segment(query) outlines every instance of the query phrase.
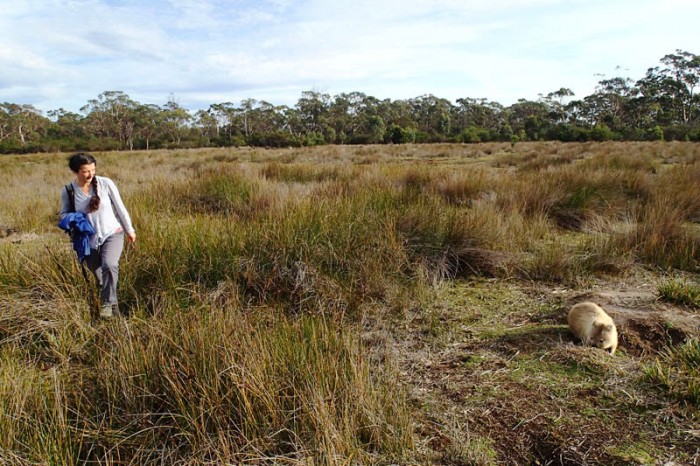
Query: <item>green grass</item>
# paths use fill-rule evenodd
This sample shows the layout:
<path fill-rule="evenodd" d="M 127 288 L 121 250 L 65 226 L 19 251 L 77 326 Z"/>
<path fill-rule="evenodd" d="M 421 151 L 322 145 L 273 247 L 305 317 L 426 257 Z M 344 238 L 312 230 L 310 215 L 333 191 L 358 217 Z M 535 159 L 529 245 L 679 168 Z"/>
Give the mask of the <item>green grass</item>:
<path fill-rule="evenodd" d="M 658 456 L 660 452 L 656 451 L 654 447 L 644 442 L 638 442 L 625 445 L 621 447 L 607 448 L 612 458 L 612 464 L 653 464 Z"/>
<path fill-rule="evenodd" d="M 666 301 L 683 305 L 693 308 L 700 308 L 700 286 L 685 280 L 671 280 L 659 286 L 658 291 L 660 298 Z"/>
<path fill-rule="evenodd" d="M 693 339 L 680 346 L 669 348 L 658 360 L 644 368 L 644 376 L 646 380 L 655 384 L 671 397 L 695 407 L 700 407 L 700 343 L 697 339 Z"/>

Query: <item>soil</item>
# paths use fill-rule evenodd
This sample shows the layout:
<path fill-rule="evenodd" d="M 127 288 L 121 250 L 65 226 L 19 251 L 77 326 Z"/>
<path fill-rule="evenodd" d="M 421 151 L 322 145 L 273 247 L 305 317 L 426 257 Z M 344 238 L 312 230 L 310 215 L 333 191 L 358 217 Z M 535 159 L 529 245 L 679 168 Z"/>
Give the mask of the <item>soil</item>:
<path fill-rule="evenodd" d="M 700 419 L 697 408 L 677 406 L 666 399 L 660 391 L 643 383 L 643 366 L 652 363 L 669 348 L 700 336 L 700 312 L 659 301 L 653 281 L 637 278 L 621 283 L 599 282 L 583 290 L 518 283 L 455 283 L 430 306 L 410 310 L 394 328 L 374 330 L 384 334 L 384 350 L 392 352 L 416 413 L 416 432 L 422 443 L 427 464 L 700 464 L 700 433 L 695 424 Z M 597 348 L 581 347 L 566 327 L 566 314 L 573 303 L 591 300 L 604 308 L 616 322 L 619 336 L 619 351 L 613 356 Z M 488 302 L 489 291 L 474 294 L 474 288 L 505 286 L 511 294 L 501 302 Z"/>
<path fill-rule="evenodd" d="M 567 301 L 568 308 L 577 302 L 586 301 L 593 301 L 605 309 L 615 322 L 618 330 L 618 339 L 620 346 L 625 348 L 626 353 L 639 358 L 658 354 L 660 350 L 683 343 L 690 337 L 697 337 L 700 333 L 700 315 L 682 307 L 672 305 L 659 300 L 654 292 L 649 290 L 647 285 L 639 289 L 620 291 L 609 289 L 603 289 L 570 297 Z"/>

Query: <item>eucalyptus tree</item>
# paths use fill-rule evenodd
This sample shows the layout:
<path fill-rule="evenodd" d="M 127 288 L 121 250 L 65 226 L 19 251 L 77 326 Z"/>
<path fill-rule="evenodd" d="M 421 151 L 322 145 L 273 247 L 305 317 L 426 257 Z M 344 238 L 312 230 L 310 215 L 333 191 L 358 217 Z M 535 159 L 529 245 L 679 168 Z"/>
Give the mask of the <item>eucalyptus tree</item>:
<path fill-rule="evenodd" d="M 216 117 L 208 110 L 203 110 L 199 109 L 194 115 L 193 120 L 193 127 L 198 131 L 200 144 L 207 146 L 219 141 L 219 126 Z"/>
<path fill-rule="evenodd" d="M 657 117 L 658 123 L 662 125 L 688 125 L 697 123 L 700 116 L 700 100 L 695 91 L 700 81 L 700 56 L 685 51 L 677 50 L 675 54 L 669 54 L 660 59 L 665 68 L 658 67 L 648 68 L 645 77 L 639 80 L 637 84 L 644 98 L 658 110 Z"/>
<path fill-rule="evenodd" d="M 10 128 L 10 115 L 8 109 L 7 110 L 8 103 L 2 103 L 0 106 L 0 145 L 5 140 L 10 138 L 12 134 Z"/>
<path fill-rule="evenodd" d="M 334 128 L 336 135 L 340 142 L 352 141 L 357 135 L 361 133 L 363 126 L 367 126 L 366 117 L 376 112 L 366 110 L 367 100 L 367 95 L 361 92 L 353 92 L 349 93 L 342 93 L 336 96 L 330 104 L 328 113 L 329 125 Z"/>
<path fill-rule="evenodd" d="M 136 109 L 139 104 L 122 91 L 105 91 L 96 98 L 89 100 L 87 104 L 81 108 L 81 112 L 86 114 L 85 124 L 89 132 L 99 138 L 106 138 L 115 140 L 118 144 L 118 148 L 133 148 L 133 138 L 135 129 Z"/>
<path fill-rule="evenodd" d="M 342 93 L 335 96 L 329 106 L 329 111 L 328 116 L 329 120 L 329 124 L 334 130 L 336 135 L 336 139 L 334 142 L 341 144 L 345 143 L 348 138 L 348 134 L 352 125 L 351 121 L 352 117 L 351 110 L 352 103 L 350 94 Z"/>
<path fill-rule="evenodd" d="M 145 104 L 143 105 L 138 105 L 135 110 L 136 132 L 135 136 L 142 141 L 146 150 L 150 150 L 152 140 L 162 135 L 163 110 L 159 106 L 152 104 Z"/>
<path fill-rule="evenodd" d="M 248 138 L 250 137 L 251 133 L 255 132 L 255 126 L 253 112 L 257 102 L 255 99 L 247 98 L 249 99 L 242 100 L 240 106 L 238 110 L 240 117 L 240 121 L 242 125 L 242 131 L 245 137 Z"/>
<path fill-rule="evenodd" d="M 540 101 L 544 102 L 549 108 L 549 118 L 552 123 L 555 124 L 566 122 L 568 118 L 566 107 L 565 100 L 575 95 L 571 89 L 562 87 L 559 90 L 551 92 L 546 95 L 541 97 Z"/>
<path fill-rule="evenodd" d="M 287 107 L 283 110 L 285 125 L 285 130 L 289 132 L 292 136 L 297 139 L 301 139 L 303 135 L 304 130 L 302 120 L 299 111 L 295 108 L 291 107 Z"/>
<path fill-rule="evenodd" d="M 529 140 L 539 140 L 544 138 L 551 124 L 549 117 L 550 110 L 546 103 L 539 101 L 530 101 L 526 99 L 519 99 L 518 101 L 507 108 L 508 119 L 508 123 L 514 134 Z"/>
<path fill-rule="evenodd" d="M 238 110 L 239 114 L 238 120 L 242 126 L 243 135 L 248 139 L 254 136 L 258 138 L 262 135 L 268 133 L 275 133 L 281 130 L 284 125 L 284 109 L 277 107 L 266 101 L 258 101 L 254 99 L 247 99 L 242 102 Z"/>
<path fill-rule="evenodd" d="M 433 140 L 440 140 L 450 136 L 452 125 L 451 117 L 453 105 L 447 100 L 443 98 L 439 98 L 431 94 L 427 94 L 408 101 L 412 108 L 414 120 L 419 130 L 429 134 Z"/>
<path fill-rule="evenodd" d="M 84 136 L 83 117 L 76 113 L 67 111 L 60 107 L 58 110 L 51 110 L 47 112 L 47 115 L 52 122 L 49 128 L 49 135 L 55 138 L 62 139 L 76 139 Z"/>
<path fill-rule="evenodd" d="M 359 143 L 380 143 L 384 141 L 387 124 L 386 109 L 384 103 L 375 97 L 359 92 L 337 95 L 330 107 L 329 113 L 332 126 L 342 142 Z"/>
<path fill-rule="evenodd" d="M 257 146 L 272 146 L 285 145 L 280 141 L 287 138 L 279 136 L 286 124 L 285 119 L 284 108 L 277 107 L 266 101 L 259 101 L 252 99 L 245 99 L 237 110 L 235 121 L 240 125 L 241 133 L 243 137 L 241 141 L 247 144 Z"/>
<path fill-rule="evenodd" d="M 460 133 L 469 128 L 475 128 L 494 132 L 497 132 L 509 124 L 504 118 L 505 115 L 503 106 L 499 103 L 482 98 L 460 98 L 456 100 L 457 106 L 454 107 L 453 113 L 454 117 L 453 119 L 455 132 Z"/>
<path fill-rule="evenodd" d="M 596 124 L 604 124 L 614 131 L 621 132 L 632 124 L 626 114 L 629 107 L 630 100 L 636 97 L 639 91 L 636 87 L 633 86 L 633 82 L 630 78 L 616 77 L 609 79 L 600 81 L 593 95 L 588 97 L 596 114 Z"/>
<path fill-rule="evenodd" d="M 266 101 L 260 101 L 253 112 L 255 119 L 255 130 L 246 141 L 251 145 L 271 147 L 299 146 L 304 138 L 302 126 L 301 122 L 296 111 L 284 105 L 280 106 L 276 106 Z"/>
<path fill-rule="evenodd" d="M 15 104 L 6 102 L 1 105 L 2 111 L 0 111 L 0 142 L 5 139 L 7 143 L 14 143 L 22 149 L 46 136 L 50 121 L 42 115 L 40 111 L 33 106 L 28 104 Z"/>
<path fill-rule="evenodd" d="M 374 144 L 383 142 L 387 126 L 383 118 L 379 115 L 372 115 L 367 119 L 365 128 L 364 129 L 364 134 L 366 137 L 366 143 Z"/>
<path fill-rule="evenodd" d="M 377 112 L 383 118 L 387 125 L 393 125 L 404 128 L 410 128 L 415 129 L 417 124 L 414 118 L 413 108 L 411 104 L 408 100 L 398 100 L 392 101 L 389 99 L 385 99 L 380 101 L 377 107 Z"/>
<path fill-rule="evenodd" d="M 192 117 L 186 109 L 180 106 L 180 105 L 172 96 L 162 109 L 162 127 L 167 138 L 176 146 L 180 146 L 183 137 L 187 134 Z"/>
<path fill-rule="evenodd" d="M 231 145 L 236 136 L 242 137 L 239 109 L 233 103 L 228 102 L 209 105 L 208 113 L 217 121 L 217 133 L 219 137 L 220 144 L 225 145 Z"/>
<path fill-rule="evenodd" d="M 295 107 L 297 111 L 302 127 L 302 132 L 306 135 L 313 133 L 319 135 L 323 134 L 326 129 L 328 122 L 330 103 L 330 95 L 313 90 L 303 92 Z"/>
<path fill-rule="evenodd" d="M 258 105 L 255 110 L 255 115 L 256 129 L 258 133 L 275 133 L 285 131 L 288 127 L 286 120 L 286 106 L 276 106 L 269 102 L 263 100 L 258 102 Z"/>

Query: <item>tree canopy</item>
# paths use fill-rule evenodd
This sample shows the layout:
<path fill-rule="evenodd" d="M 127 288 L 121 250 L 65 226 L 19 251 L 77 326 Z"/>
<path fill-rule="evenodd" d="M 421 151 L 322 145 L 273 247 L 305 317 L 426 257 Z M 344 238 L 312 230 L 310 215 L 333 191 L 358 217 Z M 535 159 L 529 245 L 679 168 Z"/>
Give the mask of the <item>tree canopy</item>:
<path fill-rule="evenodd" d="M 30 104 L 0 103 L 0 153 L 88 150 L 119 150 L 250 145 L 275 147 L 329 144 L 357 144 L 508 141 L 557 140 L 563 141 L 642 140 L 700 140 L 700 96 L 696 91 L 700 81 L 700 56 L 684 51 L 677 50 L 659 59 L 661 65 L 649 68 L 643 77 L 635 81 L 628 77 L 614 77 L 600 80 L 593 94 L 577 99 L 570 89 L 562 87 L 533 101 L 522 99 L 507 107 L 483 98 L 464 97 L 452 102 L 431 94 L 404 100 L 379 99 L 360 92 L 341 93 L 335 96 L 313 90 L 304 92 L 293 107 L 248 98 L 237 104 L 227 102 L 211 104 L 208 109 L 192 112 L 184 108 L 172 97 L 162 106 L 137 102 L 121 91 L 105 91 L 82 107 L 79 114 L 60 109 L 48 111 L 46 116 Z"/>

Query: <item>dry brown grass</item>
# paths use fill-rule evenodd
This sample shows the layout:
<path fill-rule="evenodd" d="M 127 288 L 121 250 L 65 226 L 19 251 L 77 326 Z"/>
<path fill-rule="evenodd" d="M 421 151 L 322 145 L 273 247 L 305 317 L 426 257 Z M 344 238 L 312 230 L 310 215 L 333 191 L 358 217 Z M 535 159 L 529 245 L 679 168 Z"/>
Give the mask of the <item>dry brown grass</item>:
<path fill-rule="evenodd" d="M 139 231 L 138 247 L 126 250 L 119 293 L 130 320 L 106 324 L 91 322 L 85 286 L 63 235 L 55 229 L 59 190 L 70 178 L 63 154 L 2 157 L 0 166 L 0 288 L 0 349 L 2 409 L 11 414 L 0 421 L 1 461 L 76 464 L 86 461 L 190 463 L 260 462 L 300 464 L 466 462 L 592 462 L 644 457 L 634 450 L 664 449 L 667 443 L 645 436 L 654 449 L 626 437 L 609 452 L 594 455 L 568 449 L 567 442 L 583 441 L 587 427 L 608 437 L 616 426 L 592 413 L 598 408 L 628 415 L 635 412 L 630 403 L 592 402 L 587 375 L 607 384 L 610 367 L 577 350 L 546 346 L 563 337 L 558 325 L 539 309 L 561 310 L 553 295 L 499 297 L 500 287 L 535 286 L 575 289 L 610 279 L 620 282 L 640 270 L 679 269 L 692 276 L 697 273 L 700 205 L 700 149 L 694 144 L 633 143 L 508 144 L 327 147 L 270 150 L 245 148 L 98 154 L 98 171 L 116 180 Z M 450 284 L 491 279 L 467 300 L 437 310 L 432 302 Z M 375 348 L 357 336 L 374 324 L 385 329 L 385 347 Z M 392 338 L 412 340 L 407 362 L 389 348 Z M 623 426 L 637 430 L 651 419 L 641 415 Z M 649 394 L 625 378 L 625 391 Z M 640 336 L 631 331 L 621 334 L 628 347 Z M 423 369 L 422 356 L 441 370 Z M 452 423 L 439 409 L 455 409 Z M 582 394 L 570 401 L 560 390 Z"/>

